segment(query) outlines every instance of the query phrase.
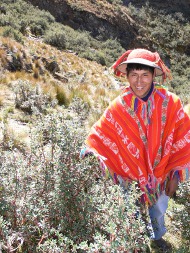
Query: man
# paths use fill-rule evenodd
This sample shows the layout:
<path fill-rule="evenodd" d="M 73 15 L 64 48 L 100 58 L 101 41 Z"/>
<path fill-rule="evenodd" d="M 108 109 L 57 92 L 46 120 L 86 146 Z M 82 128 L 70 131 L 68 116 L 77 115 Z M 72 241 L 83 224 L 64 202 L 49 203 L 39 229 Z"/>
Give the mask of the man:
<path fill-rule="evenodd" d="M 95 123 L 86 141 L 87 149 L 83 152 L 83 156 L 87 153 L 91 152 L 95 154 L 101 162 L 102 166 L 108 168 L 111 175 L 116 182 L 124 182 L 127 184 L 132 181 L 137 181 L 142 193 L 142 202 L 148 204 L 150 217 L 154 233 L 153 238 L 156 244 L 166 252 L 168 245 L 166 241 L 162 238 L 166 231 L 164 224 L 164 217 L 168 204 L 169 197 L 172 197 L 176 190 L 179 182 L 183 182 L 189 178 L 190 164 L 190 119 L 184 111 L 180 99 L 161 85 L 158 85 L 154 80 L 156 76 L 161 76 L 164 81 L 171 76 L 170 71 L 165 65 L 157 52 L 154 53 L 145 49 L 134 49 L 126 52 L 119 58 L 113 66 L 114 72 L 116 76 L 126 76 L 130 85 L 124 89 L 119 97 L 114 100 L 106 110 L 98 122 Z"/>

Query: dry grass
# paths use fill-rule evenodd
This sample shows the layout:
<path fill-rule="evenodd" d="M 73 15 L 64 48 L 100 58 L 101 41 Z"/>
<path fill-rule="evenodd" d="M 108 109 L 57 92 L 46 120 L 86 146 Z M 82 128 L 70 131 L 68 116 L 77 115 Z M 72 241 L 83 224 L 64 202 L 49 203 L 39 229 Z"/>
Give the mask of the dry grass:
<path fill-rule="evenodd" d="M 31 83 L 35 83 L 37 82 L 35 78 L 29 73 L 28 73 L 23 70 L 24 71 L 9 72 L 8 71 L 1 80 L 1 84 L 6 84 L 4 85 L 10 86 L 11 83 L 15 81 L 20 79 L 23 80 L 27 80 Z"/>
<path fill-rule="evenodd" d="M 1 45 L 8 48 L 13 52 L 21 51 L 23 50 L 23 46 L 19 43 L 12 39 L 7 37 L 1 37 L 0 45 Z"/>
<path fill-rule="evenodd" d="M 114 88 L 114 84 L 113 80 L 108 73 L 105 73 L 105 68 L 95 62 L 91 62 L 85 59 L 81 58 L 74 54 L 66 51 L 62 51 L 45 44 L 38 40 L 25 39 L 24 46 L 9 39 L 0 37 L 0 45 L 4 45 L 1 54 L 6 58 L 6 54 L 7 50 L 14 50 L 15 53 L 20 59 L 33 66 L 31 72 L 27 72 L 23 69 L 22 71 L 11 72 L 7 71 L 3 78 L 1 78 L 1 86 L 2 84 L 11 91 L 15 84 L 19 80 L 28 81 L 33 86 L 39 85 L 44 94 L 48 94 L 52 100 L 56 98 L 59 106 L 55 108 L 58 110 L 64 110 L 63 104 L 67 106 L 76 96 L 80 98 L 90 106 L 90 108 L 95 108 L 91 114 L 90 113 L 89 125 L 93 124 L 100 116 L 111 100 L 118 95 L 118 91 Z M 60 69 L 60 74 L 66 77 L 67 83 L 58 80 L 49 72 L 45 69 L 43 58 L 47 59 L 49 61 L 56 61 Z M 16 145 L 20 145 L 18 142 L 19 138 L 17 133 L 14 135 L 12 131 L 10 134 Z M 25 117 L 17 112 L 17 116 L 11 115 L 9 113 L 9 117 L 20 119 Z M 4 101 L 2 98 L 1 102 L 4 107 Z M 42 73 L 40 71 L 40 69 L 46 70 Z M 26 137 L 21 136 L 21 140 Z"/>
<path fill-rule="evenodd" d="M 8 120 L 6 124 L 4 124 L 4 131 L 3 135 L 1 132 L 1 137 L 3 142 L 5 143 L 9 143 L 14 147 L 20 149 L 26 149 L 30 141 L 29 138 L 29 128 L 22 125 L 22 126 L 17 124 L 16 121 L 12 120 Z"/>
<path fill-rule="evenodd" d="M 0 35 L 1 37 L 4 31 L 4 27 L 0 27 Z"/>
<path fill-rule="evenodd" d="M 4 97 L 3 95 L 0 95 L 0 106 L 2 106 L 3 105 Z"/>
<path fill-rule="evenodd" d="M 102 111 L 101 110 L 97 110 L 95 111 L 89 115 L 87 129 L 87 131 L 90 131 L 90 129 L 93 125 L 96 121 L 97 123 L 97 119 L 98 121 L 101 115 L 102 115 Z"/>
<path fill-rule="evenodd" d="M 51 99 L 52 100 L 56 98 L 57 92 L 56 88 L 57 84 L 53 81 L 51 83 L 51 81 L 49 82 L 44 82 L 40 83 L 40 85 L 43 91 L 43 93 L 49 95 Z"/>
<path fill-rule="evenodd" d="M 90 101 L 90 94 L 87 93 L 87 91 L 81 90 L 80 87 L 76 87 L 72 89 L 69 96 L 69 99 L 70 103 L 73 99 L 73 98 L 77 97 L 82 99 L 83 101 L 88 103 L 88 104 L 92 105 L 92 101 Z"/>
<path fill-rule="evenodd" d="M 105 88 L 103 88 L 97 87 L 95 90 L 95 92 L 94 99 L 97 100 L 101 97 L 105 97 L 106 95 L 106 93 Z"/>
<path fill-rule="evenodd" d="M 70 103 L 69 99 L 68 92 L 64 86 L 62 85 L 57 85 L 55 86 L 56 94 L 56 99 L 58 100 L 58 104 L 61 105 L 65 105 L 65 106 L 69 105 L 69 101 Z"/>
<path fill-rule="evenodd" d="M 33 70 L 33 76 L 36 80 L 37 79 L 40 77 L 39 69 L 36 67 L 34 67 Z"/>
<path fill-rule="evenodd" d="M 0 55 L 1 63 L 2 67 L 5 67 L 7 63 L 7 54 L 4 48 L 3 49 L 3 45 L 2 48 L 0 45 Z"/>
<path fill-rule="evenodd" d="M 90 106 L 90 108 L 96 108 L 89 114 L 89 127 L 99 118 L 111 100 L 117 96 L 119 92 L 114 87 L 113 77 L 111 77 L 107 71 L 105 73 L 105 68 L 95 62 L 91 62 L 85 59 L 81 58 L 74 54 L 66 51 L 59 50 L 49 45 L 47 45 L 38 40 L 25 39 L 24 47 L 18 43 L 12 44 L 12 40 L 0 38 L 0 45 L 2 39 L 7 48 L 10 46 L 12 51 L 13 46 L 18 56 L 26 62 L 33 65 L 31 73 L 23 71 L 7 72 L 1 82 L 11 89 L 15 82 L 16 82 L 20 79 L 25 81 L 26 79 L 33 86 L 39 85 L 44 94 L 48 94 L 52 100 L 56 98 L 58 101 L 58 105 L 57 110 L 65 110 L 61 105 L 67 106 L 76 97 L 80 98 Z M 55 79 L 55 78 L 50 72 L 46 71 L 44 73 L 40 73 L 40 69 L 45 69 L 44 62 L 40 59 L 46 58 L 49 62 L 53 60 L 57 62 L 60 69 L 60 74 L 64 76 L 68 79 L 67 83 Z M 2 52 L 5 56 L 6 50 Z M 34 55 L 37 60 L 33 60 Z M 15 117 L 19 119 L 19 114 Z M 1 103 L 4 103 L 3 99 Z"/>
<path fill-rule="evenodd" d="M 88 94 L 89 94 L 91 93 L 91 89 L 89 83 L 82 83 L 84 84 L 79 84 L 78 88 Z"/>
<path fill-rule="evenodd" d="M 12 91 L 10 89 L 6 84 L 1 83 L 0 96 L 0 104 L 1 108 L 0 109 L 0 113 L 4 111 L 6 107 L 11 105 L 11 106 L 15 103 L 13 102 L 14 98 L 14 95 Z"/>

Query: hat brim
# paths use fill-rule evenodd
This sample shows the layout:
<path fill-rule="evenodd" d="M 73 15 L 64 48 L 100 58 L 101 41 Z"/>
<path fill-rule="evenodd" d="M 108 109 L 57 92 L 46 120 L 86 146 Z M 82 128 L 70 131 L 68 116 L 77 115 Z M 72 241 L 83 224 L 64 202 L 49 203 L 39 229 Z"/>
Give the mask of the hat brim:
<path fill-rule="evenodd" d="M 126 67 L 127 69 L 127 64 L 132 63 L 141 64 L 155 68 L 155 76 L 160 76 L 164 73 L 163 72 L 159 66 L 152 62 L 141 58 L 135 58 L 133 59 L 127 60 L 123 62 L 119 65 L 118 64 L 117 70 L 118 70 L 123 73 L 126 74 L 127 74 Z"/>

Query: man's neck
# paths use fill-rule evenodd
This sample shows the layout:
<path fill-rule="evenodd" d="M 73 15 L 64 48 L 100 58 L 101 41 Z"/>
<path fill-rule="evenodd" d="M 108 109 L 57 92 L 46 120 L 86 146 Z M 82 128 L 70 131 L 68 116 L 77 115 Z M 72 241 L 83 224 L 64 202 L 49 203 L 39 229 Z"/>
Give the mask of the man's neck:
<path fill-rule="evenodd" d="M 151 86 L 151 87 L 148 93 L 145 97 L 141 98 L 142 100 L 146 102 L 152 93 L 154 87 L 153 82 Z"/>

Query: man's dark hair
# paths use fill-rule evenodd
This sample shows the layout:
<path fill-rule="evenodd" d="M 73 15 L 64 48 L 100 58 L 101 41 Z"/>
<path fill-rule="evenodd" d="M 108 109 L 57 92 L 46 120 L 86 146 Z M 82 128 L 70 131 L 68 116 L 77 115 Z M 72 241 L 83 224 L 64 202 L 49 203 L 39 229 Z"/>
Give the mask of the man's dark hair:
<path fill-rule="evenodd" d="M 133 63 L 128 63 L 127 65 L 126 72 L 127 70 L 127 75 L 129 74 L 131 70 L 148 70 L 154 74 L 154 68 L 143 64 Z"/>

